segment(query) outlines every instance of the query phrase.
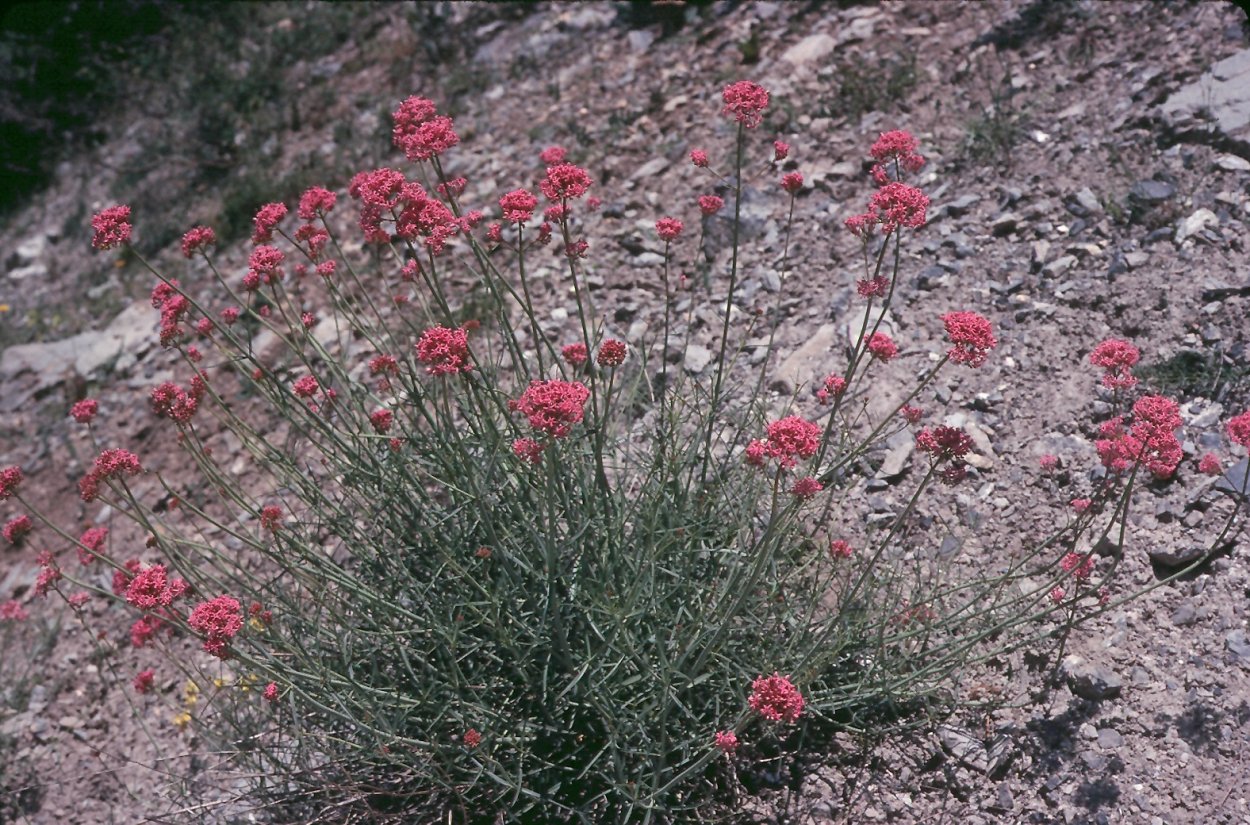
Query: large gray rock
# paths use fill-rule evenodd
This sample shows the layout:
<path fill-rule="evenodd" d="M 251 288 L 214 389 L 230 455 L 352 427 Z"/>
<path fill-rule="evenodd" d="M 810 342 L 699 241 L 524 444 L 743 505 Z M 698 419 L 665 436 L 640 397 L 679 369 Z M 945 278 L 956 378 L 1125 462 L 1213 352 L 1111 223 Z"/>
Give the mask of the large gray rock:
<path fill-rule="evenodd" d="M 1216 63 L 1196 81 L 1183 87 L 1167 99 L 1160 108 L 1160 117 L 1175 132 L 1191 132 L 1201 135 L 1210 134 L 1213 127 L 1217 134 L 1211 136 L 1223 143 L 1238 146 L 1240 154 L 1250 157 L 1250 49 L 1244 49 Z"/>
<path fill-rule="evenodd" d="M 812 336 L 797 349 L 785 358 L 778 367 L 770 387 L 776 391 L 786 395 L 793 393 L 798 386 L 808 382 L 820 380 L 831 371 L 834 364 L 833 349 L 836 339 L 836 326 L 831 323 L 822 324 Z"/>
<path fill-rule="evenodd" d="M 8 382 L 27 373 L 34 378 L 20 395 L 24 398 L 60 383 L 73 373 L 85 378 L 111 364 L 124 353 L 136 355 L 146 350 L 155 338 L 158 314 L 145 302 L 136 302 L 118 315 L 105 329 L 84 332 L 62 340 L 13 346 L 5 349 L 0 360 L 0 382 Z"/>

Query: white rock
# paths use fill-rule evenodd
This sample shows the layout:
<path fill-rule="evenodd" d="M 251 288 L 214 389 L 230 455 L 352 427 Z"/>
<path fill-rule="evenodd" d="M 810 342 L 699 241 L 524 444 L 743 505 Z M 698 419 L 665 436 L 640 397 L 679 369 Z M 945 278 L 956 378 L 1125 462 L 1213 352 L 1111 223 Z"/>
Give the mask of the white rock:
<path fill-rule="evenodd" d="M 1210 209 L 1201 208 L 1182 220 L 1178 225 L 1175 236 L 1176 243 L 1180 243 L 1197 233 L 1209 225 L 1218 225 L 1218 218 Z"/>
<path fill-rule="evenodd" d="M 820 33 L 807 36 L 783 53 L 782 59 L 796 66 L 802 66 L 820 60 L 833 52 L 837 45 L 837 41 L 829 35 L 824 33 Z"/>

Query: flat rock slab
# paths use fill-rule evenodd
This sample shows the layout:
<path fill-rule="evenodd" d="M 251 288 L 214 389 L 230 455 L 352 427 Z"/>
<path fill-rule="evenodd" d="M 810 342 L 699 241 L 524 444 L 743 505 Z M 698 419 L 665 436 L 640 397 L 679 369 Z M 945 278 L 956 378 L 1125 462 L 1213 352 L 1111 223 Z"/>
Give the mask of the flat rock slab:
<path fill-rule="evenodd" d="M 1196 81 L 1183 87 L 1167 99 L 1160 108 L 1160 116 L 1176 132 L 1204 131 L 1214 127 L 1222 138 L 1244 156 L 1250 157 L 1250 49 L 1246 49 L 1216 63 Z"/>

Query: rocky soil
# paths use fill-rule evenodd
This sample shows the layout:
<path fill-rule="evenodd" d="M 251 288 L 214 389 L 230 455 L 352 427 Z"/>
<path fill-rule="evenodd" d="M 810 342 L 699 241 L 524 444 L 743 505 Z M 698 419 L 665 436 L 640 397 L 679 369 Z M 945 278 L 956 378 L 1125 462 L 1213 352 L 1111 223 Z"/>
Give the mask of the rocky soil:
<path fill-rule="evenodd" d="M 935 204 L 909 248 L 889 327 L 904 350 L 882 377 L 884 392 L 901 390 L 942 348 L 941 313 L 970 309 L 992 318 L 1001 344 L 984 370 L 950 374 L 923 398 L 923 407 L 975 434 L 980 457 L 973 481 L 928 505 L 935 524 L 915 552 L 942 552 L 963 565 L 989 564 L 1046 532 L 1069 500 L 1089 493 L 1098 477 L 1091 439 L 1108 406 L 1086 357 L 1095 343 L 1114 334 L 1142 347 L 1144 384 L 1182 400 L 1187 458 L 1175 481 L 1139 487 L 1124 544 L 1099 562 L 1118 565 L 1110 609 L 1069 639 L 1058 690 L 1035 702 L 1024 657 L 974 675 L 966 689 L 970 702 L 991 693 L 1020 700 L 863 755 L 853 741 L 832 742 L 830 762 L 788 794 L 769 790 L 747 807 L 765 821 L 938 823 L 1250 823 L 1250 573 L 1245 532 L 1233 532 L 1195 572 L 1116 605 L 1202 555 L 1234 501 L 1247 459 L 1222 437 L 1221 421 L 1250 406 L 1250 39 L 1243 12 L 1224 3 L 908 2 L 875 5 L 719 2 L 653 22 L 616 4 L 541 4 L 525 15 L 457 6 L 467 60 L 436 66 L 397 7 L 359 6 L 351 37 L 334 53 L 292 66 L 281 85 L 306 103 L 298 128 L 274 136 L 273 180 L 293 166 L 330 173 L 346 154 L 358 165 L 393 163 L 381 114 L 413 92 L 447 103 L 463 138 L 446 165 L 470 181 L 463 200 L 489 211 L 499 193 L 539 178 L 538 151 L 557 142 L 594 175 L 604 208 L 589 223 L 592 296 L 615 334 L 636 341 L 657 324 L 659 251 L 652 223 L 667 214 L 700 226 L 695 199 L 716 183 L 685 159 L 693 147 L 727 158 L 734 131 L 718 114 L 721 86 L 749 78 L 769 88 L 774 100 L 756 141 L 745 205 L 744 317 L 777 307 L 779 345 L 769 390 L 781 406 L 794 393 L 811 406 L 812 381 L 839 364 L 855 311 L 858 243 L 841 226 L 871 195 L 865 150 L 880 131 L 901 127 L 915 133 L 928 160 L 920 182 Z M 87 217 L 131 185 L 137 237 L 145 233 L 145 193 L 184 205 L 187 225 L 213 221 L 214 192 L 178 187 L 188 150 L 171 143 L 167 160 L 138 182 L 118 180 L 118 161 L 145 150 L 140 137 L 158 126 L 138 104 L 107 116 L 111 139 L 61 166 L 54 184 L 0 229 L 0 300 L 7 314 L 0 336 L 0 465 L 23 465 L 31 492 L 61 524 L 111 523 L 110 514 L 80 503 L 75 485 L 97 442 L 132 446 L 176 477 L 178 453 L 146 412 L 146 390 L 172 374 L 173 359 L 156 344 L 149 278 L 129 256 L 91 255 Z M 180 680 L 159 678 L 153 696 L 135 697 L 127 685 L 133 670 L 158 664 L 127 648 L 125 611 L 90 602 L 83 611 L 90 635 L 63 605 L 31 598 L 38 550 L 68 551 L 46 532 L 0 552 L 0 602 L 16 597 L 32 618 L 0 629 L 0 822 L 226 821 L 244 815 L 206 742 L 170 723 L 184 701 Z M 849 520 L 865 523 L 901 505 L 918 466 L 902 440 L 874 457 Z M 689 273 L 725 271 L 728 226 L 717 216 L 679 239 L 678 258 Z M 694 312 L 694 347 L 675 355 L 692 374 L 710 369 L 725 286 L 713 281 L 712 302 Z M 554 258 L 533 274 L 551 335 L 563 340 L 574 329 Z M 795 168 L 804 174 L 786 268 L 779 174 Z M 89 436 L 67 418 L 69 405 L 86 394 L 101 400 L 101 425 Z M 1193 459 L 1210 450 L 1225 458 L 1225 478 L 1199 476 Z M 183 272 L 175 239 L 152 252 L 160 265 Z M 795 147 L 783 166 L 765 162 L 774 136 Z M 242 271 L 248 247 L 236 242 L 220 258 Z M 1058 456 L 1062 471 L 1045 476 L 1036 461 L 1044 453 Z M 335 136 L 347 123 L 360 144 L 344 149 Z"/>

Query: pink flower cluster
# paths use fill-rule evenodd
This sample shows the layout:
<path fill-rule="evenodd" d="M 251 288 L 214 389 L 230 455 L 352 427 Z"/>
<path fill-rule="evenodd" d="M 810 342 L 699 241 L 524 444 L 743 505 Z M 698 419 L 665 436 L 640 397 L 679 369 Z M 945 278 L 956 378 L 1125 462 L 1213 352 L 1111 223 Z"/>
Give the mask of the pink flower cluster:
<path fill-rule="evenodd" d="M 468 350 L 467 331 L 464 327 L 453 329 L 440 326 L 435 326 L 424 331 L 416 346 L 416 354 L 418 361 L 428 366 L 426 370 L 428 374 L 438 376 L 469 372 L 473 369 Z"/>
<path fill-rule="evenodd" d="M 699 197 L 697 202 L 702 214 L 708 216 L 718 213 L 724 206 L 724 199 L 715 195 L 704 195 Z"/>
<path fill-rule="evenodd" d="M 561 163 L 547 168 L 545 177 L 540 184 L 540 189 L 547 198 L 552 201 L 559 201 L 578 198 L 585 194 L 592 182 L 588 172 L 584 169 L 575 165 L 566 163 Z"/>
<path fill-rule="evenodd" d="M 1101 384 L 1110 389 L 1126 389 L 1135 385 L 1137 380 L 1130 371 L 1140 360 L 1140 350 L 1127 340 L 1111 338 L 1100 342 L 1091 353 L 1089 359 L 1092 364 L 1105 369 Z"/>
<path fill-rule="evenodd" d="M 589 357 L 587 348 L 584 342 L 576 342 L 564 346 L 561 351 L 563 359 L 569 364 L 573 366 L 581 366 L 587 363 Z"/>
<path fill-rule="evenodd" d="M 459 143 L 459 139 L 454 130 L 452 118 L 437 114 L 433 101 L 413 95 L 405 100 L 393 114 L 393 144 L 404 152 L 410 161 L 426 160 L 436 156 Z"/>
<path fill-rule="evenodd" d="M 105 209 L 93 216 L 91 222 L 94 232 L 92 243 L 93 247 L 98 250 L 105 250 L 113 248 L 127 242 L 130 238 L 132 229 L 130 222 L 131 212 L 130 207 L 126 205 L 117 205 L 112 207 Z"/>
<path fill-rule="evenodd" d="M 1092 554 L 1080 554 L 1073 552 L 1069 552 L 1061 559 L 1060 564 L 1063 571 L 1071 574 L 1073 578 L 1082 581 L 1087 579 L 1092 575 L 1095 565 Z"/>
<path fill-rule="evenodd" d="M 0 604 L 0 621 L 18 622 L 23 621 L 29 618 L 28 612 L 15 600 L 8 600 Z"/>
<path fill-rule="evenodd" d="M 273 232 L 277 225 L 288 214 L 288 209 L 285 204 L 278 202 L 264 204 L 258 211 L 253 219 L 254 227 L 251 240 L 254 244 L 267 243 L 272 240 Z"/>
<path fill-rule="evenodd" d="M 533 380 L 519 399 L 509 402 L 509 408 L 527 416 L 531 427 L 553 437 L 560 438 L 568 435 L 573 425 L 581 421 L 584 416 L 584 406 L 590 395 L 589 389 L 579 382 L 568 382 L 560 380 Z"/>
<path fill-rule="evenodd" d="M 925 163 L 924 157 L 915 152 L 919 144 L 914 136 L 903 130 L 893 130 L 881 134 L 870 150 L 870 155 L 878 162 L 872 170 L 873 178 L 882 184 L 889 180 L 889 170 L 886 165 L 892 162 L 896 164 L 894 171 L 904 170 L 910 172 L 917 172 Z"/>
<path fill-rule="evenodd" d="M 809 476 L 796 480 L 790 490 L 791 494 L 798 500 L 806 500 L 813 497 L 823 490 L 823 486 L 818 479 Z"/>
<path fill-rule="evenodd" d="M 360 226 L 368 243 L 390 243 L 391 235 L 383 226 L 383 220 L 393 222 L 394 234 L 411 241 L 422 237 L 424 245 L 434 254 L 441 254 L 449 240 L 458 233 L 469 229 L 481 213 L 473 213 L 457 219 L 444 203 L 433 197 L 418 183 L 406 181 L 400 172 L 387 167 L 355 175 L 348 187 L 349 196 L 361 201 Z"/>
<path fill-rule="evenodd" d="M 780 182 L 781 188 L 788 193 L 795 194 L 802 189 L 804 181 L 803 175 L 798 171 L 793 171 L 783 175 Z"/>
<path fill-rule="evenodd" d="M 256 247 L 249 256 L 249 269 L 244 277 L 243 285 L 246 290 L 253 291 L 257 290 L 263 282 L 267 285 L 283 279 L 282 265 L 285 259 L 284 253 L 272 246 L 262 245 Z"/>
<path fill-rule="evenodd" d="M 888 362 L 898 355 L 899 349 L 891 337 L 884 333 L 874 332 L 867 341 L 867 351 L 875 358 L 883 362 Z"/>
<path fill-rule="evenodd" d="M 98 526 L 86 529 L 79 537 L 77 551 L 80 563 L 85 566 L 93 562 L 97 556 L 104 556 L 104 547 L 109 531 L 106 527 Z"/>
<path fill-rule="evenodd" d="M 853 553 L 853 549 L 849 543 L 844 540 L 838 539 L 831 542 L 829 550 L 831 556 L 836 559 L 847 559 L 852 557 Z"/>
<path fill-rule="evenodd" d="M 186 593 L 189 588 L 185 580 L 178 578 L 170 580 L 164 565 L 157 564 L 139 572 L 130 580 L 125 592 L 125 598 L 128 603 L 142 610 L 150 610 L 170 606 L 174 600 Z"/>
<path fill-rule="evenodd" d="M 760 85 L 750 81 L 739 81 L 725 87 L 722 94 L 724 106 L 722 113 L 732 117 L 745 128 L 756 128 L 762 121 L 762 113 L 769 103 L 769 93 Z"/>
<path fill-rule="evenodd" d="M 207 384 L 198 373 L 192 379 L 189 391 L 171 382 L 163 382 L 151 391 L 150 400 L 153 411 L 159 417 L 168 418 L 178 424 L 185 425 L 190 422 L 198 408 L 198 404 L 207 390 Z"/>
<path fill-rule="evenodd" d="M 190 260 L 197 252 L 205 253 L 206 246 L 215 245 L 217 240 L 214 229 L 204 226 L 195 226 L 183 235 L 181 246 L 182 254 Z"/>
<path fill-rule="evenodd" d="M 337 195 L 333 192 L 322 187 L 314 186 L 305 191 L 300 198 L 297 214 L 300 219 L 309 223 L 318 217 L 322 217 L 333 209 L 337 201 Z"/>
<path fill-rule="evenodd" d="M 162 346 L 170 346 L 185 333 L 181 324 L 191 307 L 190 300 L 178 290 L 179 283 L 176 279 L 167 282 L 161 281 L 154 286 L 150 298 L 152 307 L 160 311 L 160 331 L 159 336 Z"/>
<path fill-rule="evenodd" d="M 511 223 L 524 223 L 531 218 L 538 203 L 537 197 L 525 189 L 516 189 L 500 197 L 499 202 L 504 219 Z"/>
<path fill-rule="evenodd" d="M 683 224 L 680 220 L 669 217 L 665 217 L 658 220 L 655 225 L 659 238 L 667 243 L 676 239 L 681 233 L 683 229 Z"/>
<path fill-rule="evenodd" d="M 10 544 L 17 545 L 33 530 L 33 523 L 27 514 L 22 514 L 13 518 L 6 522 L 3 528 L 3 536 Z"/>
<path fill-rule="evenodd" d="M 796 416 L 788 416 L 767 425 L 767 438 L 763 440 L 757 439 L 749 443 L 745 451 L 747 463 L 757 467 L 764 467 L 769 460 L 776 460 L 782 470 L 787 470 L 796 466 L 798 460 L 811 458 L 819 449 L 822 432 L 820 426 Z"/>
<path fill-rule="evenodd" d="M 126 449 L 104 449 L 96 458 L 92 468 L 79 482 L 80 494 L 84 501 L 91 502 L 98 496 L 99 485 L 103 482 L 123 476 L 137 475 L 142 469 L 138 457 Z"/>
<path fill-rule="evenodd" d="M 229 645 L 243 625 L 240 602 L 227 595 L 221 595 L 209 601 L 201 603 L 194 608 L 188 619 L 188 625 L 194 630 L 204 636 L 203 649 L 213 655 L 224 660 L 230 657 Z"/>
<path fill-rule="evenodd" d="M 884 184 L 872 197 L 869 203 L 869 211 L 876 219 L 884 233 L 889 234 L 901 227 L 918 228 L 926 223 L 926 210 L 930 203 L 930 199 L 917 188 L 898 182 Z"/>
<path fill-rule="evenodd" d="M 13 465 L 0 470 L 0 501 L 6 500 L 12 495 L 14 490 L 20 485 L 23 480 L 23 476 L 20 467 Z"/>
<path fill-rule="evenodd" d="M 973 367 L 980 367 L 986 362 L 989 353 L 997 344 L 990 321 L 982 316 L 972 312 L 952 312 L 942 316 L 946 331 L 953 345 L 947 354 L 951 361 Z"/>
<path fill-rule="evenodd" d="M 609 339 L 602 342 L 597 357 L 597 362 L 601 367 L 614 368 L 624 363 L 627 355 L 627 346 L 624 342 L 614 339 Z"/>
<path fill-rule="evenodd" d="M 93 399 L 84 399 L 77 402 L 71 407 L 70 414 L 76 422 L 83 424 L 90 424 L 94 419 L 98 412 L 98 402 Z"/>
<path fill-rule="evenodd" d="M 804 708 L 804 699 L 800 692 L 788 677 L 783 677 L 776 672 L 770 677 L 759 676 L 752 682 L 752 693 L 748 701 L 749 707 L 766 719 L 773 721 L 796 722 Z"/>
<path fill-rule="evenodd" d="M 1250 410 L 1230 419 L 1226 425 L 1229 436 L 1232 441 L 1244 447 L 1250 448 Z"/>
<path fill-rule="evenodd" d="M 1143 396 L 1133 405 L 1134 423 L 1130 429 L 1125 430 L 1121 415 L 1100 424 L 1100 433 L 1103 437 L 1095 442 L 1095 446 L 1103 465 L 1113 473 L 1125 473 L 1140 462 L 1155 478 L 1165 479 L 1173 474 L 1182 457 L 1182 448 L 1174 432 L 1182 425 L 1176 401 L 1160 396 Z"/>
<path fill-rule="evenodd" d="M 823 380 L 823 386 L 817 390 L 815 394 L 817 399 L 820 404 L 825 405 L 829 404 L 831 398 L 835 398 L 841 395 L 846 389 L 846 380 L 837 374 L 830 374 Z"/>
<path fill-rule="evenodd" d="M 961 430 L 957 428 L 946 426 L 939 426 L 930 431 L 927 427 L 920 431 L 916 437 L 917 449 L 933 457 L 935 461 L 950 461 L 961 458 L 972 450 L 973 444 L 971 437 Z"/>
<path fill-rule="evenodd" d="M 719 731 L 714 734 L 714 743 L 716 748 L 726 755 L 730 755 L 736 752 L 739 746 L 739 739 L 733 731 Z"/>

